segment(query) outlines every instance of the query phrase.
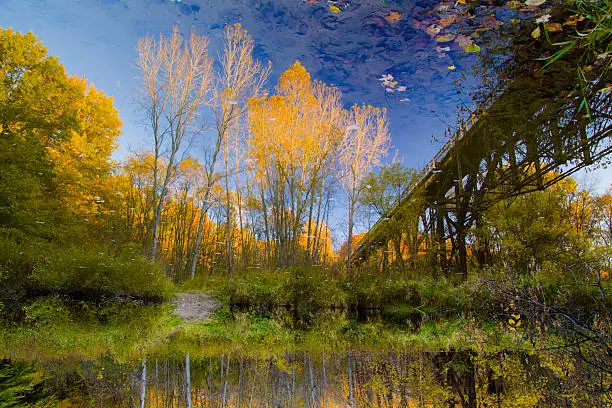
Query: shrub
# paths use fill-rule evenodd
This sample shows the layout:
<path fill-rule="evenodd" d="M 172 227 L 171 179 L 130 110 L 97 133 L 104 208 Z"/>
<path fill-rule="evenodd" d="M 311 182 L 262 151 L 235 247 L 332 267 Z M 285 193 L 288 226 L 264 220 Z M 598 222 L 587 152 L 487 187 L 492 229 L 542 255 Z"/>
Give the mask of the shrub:
<path fill-rule="evenodd" d="M 133 296 L 146 298 L 159 299 L 169 298 L 172 293 L 172 283 L 164 277 L 160 267 L 149 261 L 137 253 L 127 251 L 122 253 L 116 258 L 106 254 L 97 249 L 67 248 L 57 250 L 42 262 L 36 265 L 31 275 L 31 283 L 36 289 L 56 293 L 68 293 L 86 297 L 111 296 Z"/>
<path fill-rule="evenodd" d="M 62 247 L 49 243 L 24 239 L 5 233 L 0 236 L 0 297 L 4 303 L 18 303 L 29 295 L 64 294 L 93 300 L 100 297 L 131 296 L 153 299 L 166 299 L 171 297 L 174 289 L 170 280 L 164 277 L 161 268 L 133 251 L 126 250 L 116 257 L 105 254 L 104 249 L 90 248 Z"/>

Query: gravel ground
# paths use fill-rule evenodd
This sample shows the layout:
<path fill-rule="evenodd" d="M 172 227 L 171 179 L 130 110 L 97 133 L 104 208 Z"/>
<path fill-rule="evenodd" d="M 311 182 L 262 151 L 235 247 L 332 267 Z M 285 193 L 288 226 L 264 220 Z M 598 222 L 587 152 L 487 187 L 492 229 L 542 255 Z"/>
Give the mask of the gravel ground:
<path fill-rule="evenodd" d="M 187 322 L 203 320 L 207 320 L 211 312 L 221 305 L 218 301 L 206 294 L 200 293 L 177 293 L 177 299 L 172 302 L 178 307 L 173 312 Z"/>

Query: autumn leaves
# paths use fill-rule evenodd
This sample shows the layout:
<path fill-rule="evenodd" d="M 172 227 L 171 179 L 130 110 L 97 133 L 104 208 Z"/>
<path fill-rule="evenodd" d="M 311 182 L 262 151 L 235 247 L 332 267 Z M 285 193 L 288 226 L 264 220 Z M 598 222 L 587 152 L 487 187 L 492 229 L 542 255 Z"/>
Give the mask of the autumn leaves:
<path fill-rule="evenodd" d="M 143 38 L 138 43 L 138 64 L 142 73 L 142 93 L 140 97 L 153 143 L 151 158 L 153 188 L 149 190 L 152 228 L 151 255 L 157 257 L 161 220 L 182 158 L 192 155 L 205 164 L 194 168 L 201 170 L 204 182 L 197 194 L 200 202 L 198 230 L 192 246 L 191 277 L 195 275 L 200 256 L 203 229 L 215 190 L 216 205 L 223 209 L 224 217 L 220 221 L 226 228 L 223 240 L 225 263 L 231 275 L 235 262 L 286 265 L 305 262 L 320 263 L 325 257 L 330 261 L 331 237 L 327 225 L 332 198 L 340 185 L 348 198 L 349 224 L 349 241 L 352 234 L 354 208 L 360 194 L 364 177 L 371 168 L 379 163 L 389 147 L 389 135 L 385 110 L 369 106 L 354 106 L 349 110 L 344 110 L 339 89 L 311 79 L 305 68 L 297 61 L 280 76 L 274 94 L 266 95 L 264 85 L 271 69 L 253 59 L 253 42 L 241 25 L 226 26 L 224 48 L 217 71 L 207 55 L 207 38 L 194 34 L 185 42 L 176 28 L 171 37 Z M 250 260 L 245 260 L 245 241 L 259 240 L 263 254 Z M 204 132 L 205 121 L 214 120 L 213 132 Z M 197 152 L 191 146 L 201 147 Z"/>

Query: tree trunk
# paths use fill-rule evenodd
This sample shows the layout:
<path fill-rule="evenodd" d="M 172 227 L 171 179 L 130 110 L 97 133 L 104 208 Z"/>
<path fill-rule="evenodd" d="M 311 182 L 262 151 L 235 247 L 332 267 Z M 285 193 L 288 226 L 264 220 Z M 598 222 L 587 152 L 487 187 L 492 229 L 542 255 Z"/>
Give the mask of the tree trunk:
<path fill-rule="evenodd" d="M 205 196 L 201 204 L 200 209 L 200 216 L 198 222 L 198 227 L 193 252 L 192 261 L 191 263 L 190 276 L 192 280 L 195 276 L 196 268 L 198 259 L 199 249 L 201 242 L 203 226 L 209 209 L 208 201 L 210 197 L 210 192 L 212 188 L 212 183 L 210 180 L 206 188 Z M 208 176 L 212 178 L 212 175 Z"/>
<path fill-rule="evenodd" d="M 187 408 L 191 408 L 191 390 L 190 369 L 190 358 L 188 352 L 185 357 L 185 366 L 186 386 L 186 390 L 185 388 L 186 396 L 186 400 Z"/>
<path fill-rule="evenodd" d="M 263 186 L 260 191 L 261 193 L 261 199 L 263 214 L 265 233 L 265 250 L 266 264 L 269 268 L 270 265 L 271 251 L 270 245 L 271 247 L 269 228 L 268 221 L 268 217 L 266 204 Z"/>
<path fill-rule="evenodd" d="M 242 356 L 240 359 L 239 372 L 237 397 L 236 404 L 236 408 L 239 408 L 240 406 L 241 397 L 243 384 L 243 367 L 244 361 Z"/>
<path fill-rule="evenodd" d="M 141 385 L 140 404 L 140 408 L 145 408 L 146 394 L 147 372 L 146 367 L 146 356 L 143 360 L 142 364 Z"/>
<path fill-rule="evenodd" d="M 225 164 L 226 172 L 225 178 L 226 200 L 226 251 L 227 267 L 230 279 L 233 278 L 233 247 L 232 243 L 231 216 L 231 204 L 229 188 L 229 160 L 228 156 L 229 152 L 226 152 Z"/>
<path fill-rule="evenodd" d="M 350 197 L 349 200 L 348 224 L 347 254 L 347 277 L 351 277 L 352 256 L 353 234 L 353 228 L 354 206 L 354 202 Z"/>
<path fill-rule="evenodd" d="M 349 406 L 350 408 L 354 408 L 355 406 L 354 402 L 353 385 L 352 364 L 351 353 L 349 350 L 348 355 L 348 377 L 349 399 Z"/>
<path fill-rule="evenodd" d="M 323 407 L 327 407 L 327 380 L 326 365 L 325 356 L 325 352 L 323 349 L 322 354 L 322 368 L 323 380 L 322 389 L 323 403 Z"/>

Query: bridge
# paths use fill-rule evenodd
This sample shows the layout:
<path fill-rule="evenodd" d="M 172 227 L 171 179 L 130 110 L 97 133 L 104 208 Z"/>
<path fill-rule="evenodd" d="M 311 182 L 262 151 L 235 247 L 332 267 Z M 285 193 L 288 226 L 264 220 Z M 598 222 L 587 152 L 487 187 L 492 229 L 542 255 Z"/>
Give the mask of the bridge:
<path fill-rule="evenodd" d="M 555 50 L 544 40 L 537 41 L 527 36 L 516 41 L 513 47 L 522 51 L 514 57 L 511 68 L 504 71 L 499 79 L 503 87 L 500 91 L 491 90 L 489 102 L 480 103 L 482 107 L 465 120 L 431 160 L 388 212 L 376 222 L 356 248 L 352 258 L 357 265 L 387 245 L 392 236 L 386 223 L 390 218 L 402 225 L 414 225 L 407 218 L 415 216 L 414 211 L 405 211 L 415 201 L 419 203 L 420 234 L 432 256 L 437 270 L 467 277 L 467 232 L 488 207 L 504 199 L 537 190 L 542 190 L 584 167 L 597 162 L 612 152 L 612 93 L 609 88 L 612 77 L 609 62 L 591 68 L 599 75 L 577 82 L 577 66 L 581 55 L 568 53 L 544 69 L 545 61 L 536 61 L 539 56 L 552 54 Z M 486 254 L 476 254 L 480 263 L 485 261 Z M 449 240 L 451 245 L 450 254 L 447 248 Z"/>

